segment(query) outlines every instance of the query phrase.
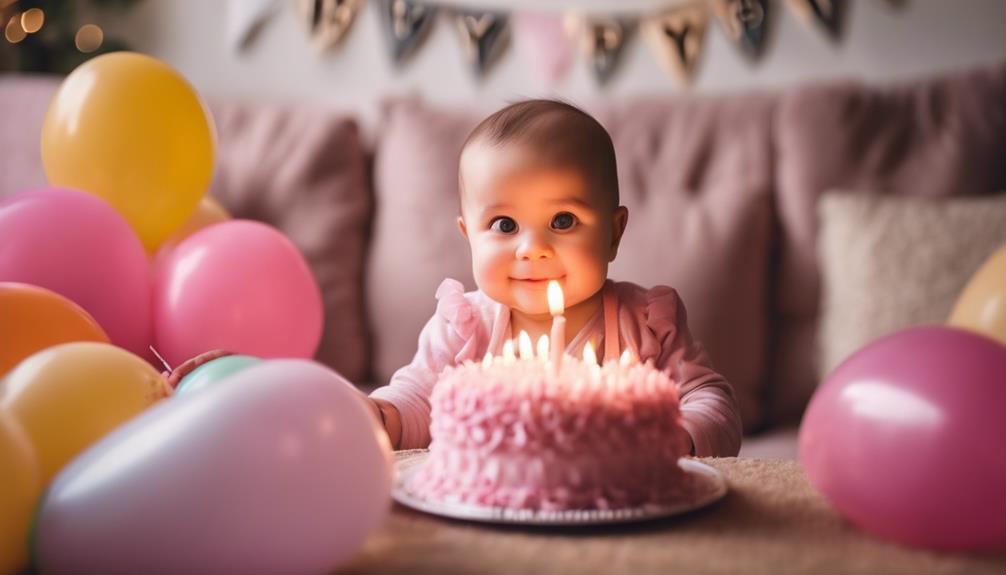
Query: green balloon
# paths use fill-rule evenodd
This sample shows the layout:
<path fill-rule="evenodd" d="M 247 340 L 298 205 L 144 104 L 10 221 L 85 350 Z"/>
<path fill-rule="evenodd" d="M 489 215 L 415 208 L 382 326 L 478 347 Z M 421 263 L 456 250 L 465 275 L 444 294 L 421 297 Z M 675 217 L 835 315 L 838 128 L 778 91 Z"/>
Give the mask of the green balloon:
<path fill-rule="evenodd" d="M 243 355 L 229 355 L 212 360 L 198 367 L 182 379 L 175 391 L 176 395 L 193 393 L 216 384 L 229 376 L 246 368 L 261 362 L 260 358 Z"/>

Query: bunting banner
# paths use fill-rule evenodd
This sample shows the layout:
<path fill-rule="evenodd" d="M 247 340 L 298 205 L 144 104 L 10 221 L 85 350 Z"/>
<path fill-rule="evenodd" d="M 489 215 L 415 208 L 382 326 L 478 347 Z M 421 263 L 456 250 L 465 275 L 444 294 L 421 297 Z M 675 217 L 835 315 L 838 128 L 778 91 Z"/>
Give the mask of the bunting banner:
<path fill-rule="evenodd" d="M 483 77 L 487 71 L 499 58 L 505 50 L 509 43 L 509 28 L 507 15 L 503 13 L 489 12 L 457 11 L 455 15 L 455 22 L 461 36 L 467 58 L 470 64 L 478 77 Z"/>
<path fill-rule="evenodd" d="M 714 8 L 718 18 L 729 38 L 741 48 L 742 52 L 752 58 L 760 57 L 766 35 L 768 18 L 769 4 L 768 0 L 714 0 Z"/>
<path fill-rule="evenodd" d="M 662 13 L 645 18 L 641 25 L 643 33 L 662 63 L 670 74 L 682 85 L 689 85 L 696 68 L 701 49 L 708 18 L 708 12 L 705 4 L 696 3 L 668 10 Z"/>
<path fill-rule="evenodd" d="M 819 26 L 828 32 L 832 38 L 840 37 L 842 19 L 844 12 L 844 0 L 785 0 L 793 13 L 797 15 L 798 19 L 812 26 Z"/>
<path fill-rule="evenodd" d="M 750 59 L 760 58 L 767 40 L 771 2 L 785 2 L 789 13 L 838 39 L 847 7 L 846 0 L 667 0 L 665 9 L 656 0 L 650 9 L 630 9 L 620 0 L 593 0 L 585 13 L 579 0 L 553 1 L 539 8 L 537 4 L 520 3 L 534 10 L 485 11 L 491 4 L 482 0 L 369 0 L 379 12 L 383 30 L 388 39 L 392 61 L 400 68 L 421 49 L 440 15 L 451 20 L 460 33 L 466 58 L 476 77 L 483 77 L 507 49 L 512 38 L 520 55 L 551 90 L 564 79 L 577 53 L 585 59 L 599 86 L 608 84 L 617 71 L 631 37 L 639 30 L 662 65 L 679 84 L 687 87 L 695 76 L 709 19 L 715 16 L 728 38 Z M 228 0 L 226 34 L 228 46 L 239 52 L 253 42 L 258 31 L 278 12 L 277 6 L 288 1 L 296 6 L 299 19 L 305 23 L 313 45 L 320 53 L 338 46 L 347 34 L 365 0 Z M 906 0 L 884 0 L 896 7 Z"/>
<path fill-rule="evenodd" d="M 607 84 L 613 75 L 619 63 L 625 47 L 635 28 L 633 21 L 627 18 L 605 17 L 583 17 L 577 19 L 574 25 L 580 38 L 581 50 L 586 58 L 596 80 L 602 86 Z"/>
<path fill-rule="evenodd" d="M 437 6 L 411 0 L 379 0 L 379 7 L 391 49 L 392 59 L 396 65 L 401 66 L 411 55 L 415 53 L 428 36 L 436 17 L 438 10 Z"/>
<path fill-rule="evenodd" d="M 313 45 L 318 52 L 326 51 L 338 45 L 347 33 L 363 0 L 298 0 L 299 11 L 302 19 L 306 22 Z"/>

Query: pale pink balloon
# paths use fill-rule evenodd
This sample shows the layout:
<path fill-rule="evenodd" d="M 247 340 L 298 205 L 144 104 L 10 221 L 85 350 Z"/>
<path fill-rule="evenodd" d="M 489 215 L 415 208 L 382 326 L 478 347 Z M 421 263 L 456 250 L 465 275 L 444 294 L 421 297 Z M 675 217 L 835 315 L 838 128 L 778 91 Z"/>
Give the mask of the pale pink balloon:
<path fill-rule="evenodd" d="M 842 514 L 861 527 L 879 535 L 909 545 L 946 550 L 996 549 L 1006 546 L 1006 422 L 1006 347 L 989 338 L 956 328 L 928 325 L 903 331 L 871 343 L 845 361 L 823 383 L 812 399 L 799 432 L 800 459 L 811 482 Z"/>
<path fill-rule="evenodd" d="M 305 259 L 293 243 L 277 230 L 262 223 L 244 220 L 231 220 L 202 229 L 182 241 L 157 267 L 153 300 L 155 339 L 158 351 L 174 366 L 207 350 L 219 348 L 242 354 L 266 358 L 292 357 L 311 358 L 319 345 L 324 317 L 320 289 Z"/>
<path fill-rule="evenodd" d="M 68 465 L 52 482 L 37 521 L 36 555 L 40 572 L 57 574 L 176 573 L 228 573 L 253 574 L 328 573 L 352 557 L 389 512 L 393 456 L 386 436 L 366 405 L 364 396 L 334 372 L 312 360 L 270 360 L 248 368 L 204 390 L 162 402 L 105 437 Z"/>
<path fill-rule="evenodd" d="M 0 280 L 26 283 L 42 287 L 58 293 L 84 308 L 102 327 L 113 343 L 143 357 L 148 356 L 152 336 L 150 306 L 151 283 L 146 253 L 140 241 L 124 218 L 107 203 L 93 195 L 73 190 L 54 188 L 43 188 L 18 194 L 0 202 Z"/>

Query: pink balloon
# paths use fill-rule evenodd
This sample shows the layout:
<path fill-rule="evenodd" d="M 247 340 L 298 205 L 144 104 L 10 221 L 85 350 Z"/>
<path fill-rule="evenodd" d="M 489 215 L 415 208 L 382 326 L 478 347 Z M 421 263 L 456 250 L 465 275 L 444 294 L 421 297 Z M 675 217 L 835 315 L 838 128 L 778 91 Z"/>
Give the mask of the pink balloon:
<path fill-rule="evenodd" d="M 387 438 L 358 391 L 338 374 L 311 360 L 271 360 L 248 368 L 205 390 L 160 403 L 108 435 L 69 464 L 53 481 L 38 516 L 35 554 L 40 572 L 57 574 L 168 573 L 328 573 L 351 557 L 389 512 L 393 457 Z"/>
<path fill-rule="evenodd" d="M 1006 347 L 984 336 L 950 327 L 928 326 L 902 331 L 872 343 L 849 358 L 830 375 L 815 394 L 805 414 L 799 437 L 800 458 L 811 483 L 847 518 L 868 531 L 909 545 L 946 550 L 986 550 L 1006 545 L 1006 412 Z"/>
<path fill-rule="evenodd" d="M 157 267 L 153 303 L 156 347 L 169 363 L 176 365 L 207 350 L 222 348 L 236 353 L 266 358 L 289 357 L 311 358 L 314 354 L 321 338 L 323 315 L 320 289 L 304 258 L 291 241 L 275 229 L 262 223 L 244 220 L 231 220 L 202 229 L 181 242 Z"/>
<path fill-rule="evenodd" d="M 46 188 L 17 194 L 0 202 L 0 280 L 28 283 L 54 291 L 80 305 L 101 325 L 113 343 L 143 357 L 149 356 L 148 347 L 152 339 L 150 308 L 151 283 L 147 256 L 140 241 L 124 218 L 111 206 L 93 195 L 68 189 Z"/>

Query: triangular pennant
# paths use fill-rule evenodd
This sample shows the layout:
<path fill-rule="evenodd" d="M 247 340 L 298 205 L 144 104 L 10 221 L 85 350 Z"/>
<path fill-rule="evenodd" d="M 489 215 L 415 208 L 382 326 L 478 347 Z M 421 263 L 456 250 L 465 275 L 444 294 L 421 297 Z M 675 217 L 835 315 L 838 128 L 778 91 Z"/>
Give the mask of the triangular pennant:
<path fill-rule="evenodd" d="M 339 44 L 346 34 L 353 22 L 362 0 L 299 0 L 298 4 L 301 17 L 306 22 L 315 50 L 322 51 L 329 49 Z"/>
<path fill-rule="evenodd" d="M 282 0 L 228 0 L 226 20 L 226 36 L 228 46 L 233 50 L 241 50 L 247 48 L 254 40 L 257 34 L 278 11 Z"/>
<path fill-rule="evenodd" d="M 643 31 L 654 50 L 669 73 L 684 85 L 690 84 L 701 50 L 708 18 L 708 13 L 705 4 L 694 4 L 671 9 L 644 19 L 642 23 Z"/>
<path fill-rule="evenodd" d="M 816 22 L 825 28 L 833 38 L 837 38 L 841 31 L 841 25 L 844 12 L 844 0 L 787 0 L 787 4 L 800 20 L 812 24 Z"/>
<path fill-rule="evenodd" d="M 497 12 L 482 12 L 460 11 L 456 13 L 455 20 L 465 46 L 465 52 L 477 75 L 481 77 L 502 54 L 508 44 L 509 38 L 508 18 L 505 14 Z"/>
<path fill-rule="evenodd" d="M 392 52 L 392 58 L 396 65 L 401 65 L 415 52 L 429 34 L 438 11 L 438 7 L 411 0 L 381 0 L 379 5 Z"/>
<path fill-rule="evenodd" d="M 620 61 L 623 50 L 634 30 L 633 22 L 629 19 L 612 17 L 597 17 L 591 16 L 582 19 L 575 25 L 579 33 L 581 48 L 599 84 L 604 85 L 610 80 Z"/>
<path fill-rule="evenodd" d="M 572 61 L 572 49 L 568 31 L 561 15 L 553 12 L 522 12 L 514 13 L 512 22 L 514 41 L 518 51 L 544 82 L 549 89 L 557 85 L 567 72 Z"/>
<path fill-rule="evenodd" d="M 763 47 L 767 28 L 769 5 L 768 0 L 715 0 L 714 6 L 718 17 L 729 37 L 740 46 L 744 53 L 752 57 L 759 56 Z"/>

